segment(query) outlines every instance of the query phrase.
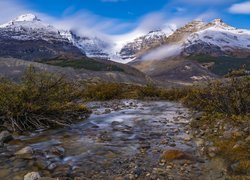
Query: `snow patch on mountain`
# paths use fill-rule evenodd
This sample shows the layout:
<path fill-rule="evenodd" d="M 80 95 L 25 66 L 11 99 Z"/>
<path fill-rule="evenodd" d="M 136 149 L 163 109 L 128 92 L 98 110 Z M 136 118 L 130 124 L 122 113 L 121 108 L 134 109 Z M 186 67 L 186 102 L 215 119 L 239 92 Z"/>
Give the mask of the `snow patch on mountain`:
<path fill-rule="evenodd" d="M 238 49 L 242 48 L 246 49 L 250 49 L 250 31 L 248 30 L 241 30 L 227 25 L 220 20 L 218 19 L 212 22 L 213 23 L 208 24 L 208 28 L 205 29 L 194 33 L 189 36 L 186 41 L 187 44 L 192 44 L 198 42 L 196 41 L 201 41 L 218 46 L 223 50 L 226 50 L 234 48 Z"/>
<path fill-rule="evenodd" d="M 42 20 L 38 19 L 36 15 L 32 14 L 25 14 L 23 15 L 22 15 L 16 18 L 14 21 L 16 22 L 20 21 L 18 22 L 29 21 L 40 21 Z"/>
<path fill-rule="evenodd" d="M 109 52 L 108 50 L 110 47 L 109 43 L 106 42 L 96 37 L 94 37 L 80 36 L 75 33 L 71 31 L 60 31 L 60 33 L 63 37 L 68 39 L 71 43 L 77 47 L 82 51 L 89 57 L 96 58 L 105 59 L 109 59 Z"/>

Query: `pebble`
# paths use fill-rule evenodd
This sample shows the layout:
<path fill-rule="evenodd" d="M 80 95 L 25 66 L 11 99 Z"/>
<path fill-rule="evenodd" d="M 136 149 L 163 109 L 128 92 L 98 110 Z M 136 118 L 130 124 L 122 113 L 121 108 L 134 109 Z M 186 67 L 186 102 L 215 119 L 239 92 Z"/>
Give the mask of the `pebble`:
<path fill-rule="evenodd" d="M 168 169 L 172 169 L 174 167 L 170 166 L 165 167 Z"/>
<path fill-rule="evenodd" d="M 28 146 L 26 147 L 25 147 L 15 153 L 15 155 L 29 154 L 32 154 L 33 152 L 33 151 L 32 147 Z"/>
<path fill-rule="evenodd" d="M 245 140 L 246 142 L 250 142 L 250 134 Z"/>
<path fill-rule="evenodd" d="M 57 167 L 57 163 L 53 163 L 49 165 L 48 168 L 50 170 L 52 170 L 56 168 Z"/>
<path fill-rule="evenodd" d="M 199 147 L 203 146 L 205 142 L 204 139 L 198 138 L 196 138 L 195 141 L 196 145 Z"/>
<path fill-rule="evenodd" d="M 35 163 L 36 166 L 41 169 L 45 169 L 48 165 L 48 162 L 44 159 L 41 158 L 43 157 L 39 157 L 39 159 L 38 157 Z"/>
<path fill-rule="evenodd" d="M 12 140 L 13 140 L 13 136 L 7 131 L 4 131 L 0 132 L 0 143 L 7 143 Z"/>
<path fill-rule="evenodd" d="M 175 143 L 171 143 L 170 145 L 171 147 L 175 147 L 177 145 Z"/>
<path fill-rule="evenodd" d="M 37 180 L 41 177 L 39 173 L 37 172 L 31 172 L 29 173 L 24 176 L 24 180 Z"/>
<path fill-rule="evenodd" d="M 208 147 L 208 155 L 211 157 L 215 157 L 218 152 L 219 152 L 219 148 L 218 148 L 214 146 L 215 147 Z"/>
<path fill-rule="evenodd" d="M 28 147 L 23 148 L 15 153 L 15 154 L 17 158 L 26 159 L 33 159 L 33 150 L 30 146 L 26 146 Z"/>

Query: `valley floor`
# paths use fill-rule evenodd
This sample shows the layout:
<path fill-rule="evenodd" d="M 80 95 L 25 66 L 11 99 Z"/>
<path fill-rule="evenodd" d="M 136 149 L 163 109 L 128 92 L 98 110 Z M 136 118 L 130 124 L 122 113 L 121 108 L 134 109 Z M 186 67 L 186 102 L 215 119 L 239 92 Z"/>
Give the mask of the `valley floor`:
<path fill-rule="evenodd" d="M 73 125 L 69 128 L 64 128 L 53 130 L 42 130 L 20 136 L 15 136 L 14 139 L 0 148 L 0 179 L 23 179 L 24 176 L 28 177 L 32 175 L 26 173 L 35 172 L 39 172 L 40 176 L 53 178 L 64 177 L 84 179 L 114 179 L 118 180 L 123 179 L 224 179 L 226 172 L 223 162 L 219 159 L 213 159 L 211 162 L 202 152 L 202 138 L 193 138 L 190 124 L 192 118 L 190 112 L 179 103 L 175 103 L 163 101 L 151 101 L 121 100 L 120 101 L 96 102 L 88 103 L 88 107 L 93 110 L 92 115 L 86 121 Z"/>

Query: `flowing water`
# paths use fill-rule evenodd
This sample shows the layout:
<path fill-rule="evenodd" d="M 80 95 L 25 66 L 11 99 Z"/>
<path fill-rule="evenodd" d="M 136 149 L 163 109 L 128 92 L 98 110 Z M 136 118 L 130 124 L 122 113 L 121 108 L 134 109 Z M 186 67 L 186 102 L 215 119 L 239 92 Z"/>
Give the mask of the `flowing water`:
<path fill-rule="evenodd" d="M 0 179 L 22 179 L 25 174 L 29 172 L 36 171 L 45 177 L 78 177 L 84 179 L 169 179 L 188 179 L 193 178 L 197 179 L 202 177 L 204 163 L 197 152 L 196 147 L 190 136 L 190 119 L 188 110 L 177 103 L 167 102 L 149 102 L 126 100 L 121 101 L 101 102 L 94 102 L 87 104 L 93 111 L 92 115 L 85 121 L 73 125 L 69 128 L 65 128 L 53 130 L 42 130 L 29 134 L 21 136 L 16 136 L 14 141 L 0 150 Z M 162 152 L 170 149 L 177 149 L 189 154 L 193 158 L 179 160 L 174 162 L 161 161 Z M 32 152 L 21 155 L 15 155 L 16 152 L 25 147 L 32 147 Z"/>

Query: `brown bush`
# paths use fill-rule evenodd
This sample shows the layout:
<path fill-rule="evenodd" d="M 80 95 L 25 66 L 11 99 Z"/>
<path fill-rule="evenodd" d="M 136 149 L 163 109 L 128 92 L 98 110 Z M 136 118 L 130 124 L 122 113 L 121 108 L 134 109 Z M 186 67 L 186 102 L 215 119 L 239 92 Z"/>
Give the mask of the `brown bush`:
<path fill-rule="evenodd" d="M 88 100 L 101 100 L 101 101 L 114 99 L 118 99 L 120 98 L 123 91 L 123 88 L 121 84 L 115 83 L 99 83 L 101 84 L 91 85 L 87 86 L 87 87 L 84 91 L 82 95 L 82 97 Z"/>
<path fill-rule="evenodd" d="M 210 113 L 214 113 L 216 112 L 225 114 L 230 115 L 240 115 L 249 114 L 250 110 L 250 77 L 233 78 L 222 81 L 211 82 L 205 86 L 199 86 L 193 87 L 187 95 L 183 100 L 184 104 L 188 106 L 199 110 L 206 111 Z"/>
<path fill-rule="evenodd" d="M 14 131 L 20 131 L 43 128 L 58 126 L 64 126 L 70 124 L 72 120 L 78 118 L 80 114 L 83 114 L 88 111 L 85 106 L 74 103 L 74 101 L 79 97 L 79 93 L 78 87 L 76 87 L 75 83 L 68 82 L 65 78 L 51 74 L 45 73 L 37 73 L 32 67 L 27 70 L 24 76 L 22 82 L 18 84 L 5 80 L 1 80 L 0 85 L 0 124 L 7 126 Z"/>

